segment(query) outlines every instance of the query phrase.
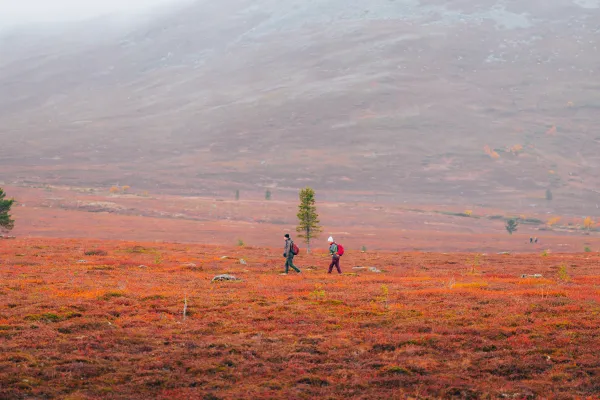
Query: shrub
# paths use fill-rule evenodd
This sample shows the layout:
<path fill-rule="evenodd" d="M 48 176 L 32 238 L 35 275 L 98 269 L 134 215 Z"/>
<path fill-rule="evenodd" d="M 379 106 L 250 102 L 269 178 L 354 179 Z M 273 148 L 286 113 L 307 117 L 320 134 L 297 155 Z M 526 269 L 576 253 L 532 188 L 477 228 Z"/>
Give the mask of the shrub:
<path fill-rule="evenodd" d="M 443 211 L 439 212 L 440 214 L 445 215 L 463 217 L 471 217 L 473 213 L 468 210 L 466 210 L 470 212 L 471 213 L 463 212 L 457 212 Z"/>
<path fill-rule="evenodd" d="M 551 227 L 552 226 L 558 223 L 561 219 L 561 217 L 552 217 L 547 223 L 547 225 Z"/>
<path fill-rule="evenodd" d="M 505 227 L 509 234 L 512 235 L 517 229 L 519 223 L 518 222 L 516 219 L 509 219 L 506 223 Z"/>
<path fill-rule="evenodd" d="M 111 298 L 120 297 L 124 296 L 125 295 L 121 292 L 113 291 L 112 292 L 108 292 L 98 298 L 101 300 L 110 300 Z"/>
<path fill-rule="evenodd" d="M 89 250 L 84 252 L 85 255 L 88 256 L 107 256 L 108 254 L 105 250 L 95 249 L 91 250 Z"/>
<path fill-rule="evenodd" d="M 55 322 L 59 322 L 62 318 L 58 315 L 54 313 L 44 313 L 42 314 L 36 314 L 28 315 L 23 319 L 30 321 L 38 321 Z"/>
<path fill-rule="evenodd" d="M 144 254 L 152 254 L 157 252 L 157 250 L 153 248 L 146 248 L 142 246 L 137 245 L 133 247 L 128 249 L 125 249 L 125 252 L 129 253 Z"/>
<path fill-rule="evenodd" d="M 321 387 L 328 386 L 331 384 L 326 380 L 322 379 L 318 377 L 304 377 L 306 378 L 302 378 L 297 381 L 298 384 L 305 384 L 307 385 Z"/>
<path fill-rule="evenodd" d="M 476 269 L 480 266 L 480 259 L 481 255 L 480 254 L 476 254 L 473 258 L 471 262 L 471 268 L 469 273 L 474 274 L 476 273 Z"/>
<path fill-rule="evenodd" d="M 532 225 L 539 225 L 545 223 L 541 220 L 536 218 L 523 218 L 525 219 L 520 219 L 520 223 Z"/>
<path fill-rule="evenodd" d="M 547 257 L 549 254 L 549 250 L 543 250 L 543 252 L 541 254 L 542 257 Z"/>
<path fill-rule="evenodd" d="M 312 292 L 311 293 L 311 297 L 312 297 L 316 300 L 320 300 L 325 298 L 326 294 L 326 292 L 320 284 L 316 284 L 315 286 L 315 290 Z"/>
<path fill-rule="evenodd" d="M 558 276 L 560 280 L 564 282 L 568 282 L 570 281 L 570 277 L 567 270 L 567 266 L 565 264 L 561 264 L 559 267 L 558 272 Z"/>
<path fill-rule="evenodd" d="M 407 369 L 403 367 L 397 366 L 392 366 L 387 368 L 381 373 L 385 374 L 390 375 L 411 375 L 411 372 Z"/>

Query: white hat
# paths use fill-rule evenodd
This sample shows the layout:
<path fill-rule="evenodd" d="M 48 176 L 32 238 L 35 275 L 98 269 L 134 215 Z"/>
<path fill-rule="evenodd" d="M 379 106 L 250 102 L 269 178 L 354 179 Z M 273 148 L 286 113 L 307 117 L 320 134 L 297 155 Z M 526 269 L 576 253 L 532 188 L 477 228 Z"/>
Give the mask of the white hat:
<path fill-rule="evenodd" d="M 330 243 L 333 243 L 334 241 L 333 237 L 330 236 L 328 239 L 329 244 Z"/>

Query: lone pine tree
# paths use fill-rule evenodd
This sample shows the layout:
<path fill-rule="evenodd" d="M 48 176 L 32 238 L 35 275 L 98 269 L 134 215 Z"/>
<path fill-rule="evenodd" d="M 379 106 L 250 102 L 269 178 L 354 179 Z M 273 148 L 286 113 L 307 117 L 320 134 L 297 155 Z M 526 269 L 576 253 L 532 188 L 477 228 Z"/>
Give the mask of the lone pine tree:
<path fill-rule="evenodd" d="M 298 236 L 304 239 L 307 244 L 307 252 L 310 252 L 310 244 L 311 240 L 317 237 L 322 230 L 319 219 L 315 203 L 315 193 L 313 189 L 307 186 L 306 188 L 301 190 L 299 194 L 300 203 L 298 207 L 298 212 L 297 216 L 299 223 L 296 230 L 299 234 Z"/>
<path fill-rule="evenodd" d="M 14 227 L 14 221 L 9 213 L 12 206 L 15 200 L 14 199 L 6 200 L 5 197 L 5 193 L 1 187 L 0 190 L 0 231 L 11 231 Z"/>
<path fill-rule="evenodd" d="M 517 220 L 515 219 L 509 219 L 507 222 L 505 227 L 509 234 L 511 235 L 516 231 L 519 224 Z"/>

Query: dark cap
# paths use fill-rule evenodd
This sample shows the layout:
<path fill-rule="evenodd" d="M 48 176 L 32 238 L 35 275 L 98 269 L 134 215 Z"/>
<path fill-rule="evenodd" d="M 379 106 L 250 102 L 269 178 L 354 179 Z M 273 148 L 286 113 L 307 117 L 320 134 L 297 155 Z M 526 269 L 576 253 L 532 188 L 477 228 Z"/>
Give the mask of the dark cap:
<path fill-rule="evenodd" d="M 286 233 L 284 236 L 284 237 L 289 238 L 290 238 L 290 235 Z"/>

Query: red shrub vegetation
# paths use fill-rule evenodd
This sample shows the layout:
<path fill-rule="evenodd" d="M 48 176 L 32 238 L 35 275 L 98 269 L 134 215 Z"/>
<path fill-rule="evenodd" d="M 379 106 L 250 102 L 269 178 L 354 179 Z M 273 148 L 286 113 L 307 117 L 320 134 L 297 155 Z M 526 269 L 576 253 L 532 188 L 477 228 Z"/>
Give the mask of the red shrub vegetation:
<path fill-rule="evenodd" d="M 473 255 L 408 253 L 397 254 L 349 252 L 343 259 L 344 276 L 326 275 L 327 259 L 320 254 L 297 257 L 304 274 L 281 276 L 283 260 L 279 249 L 233 248 L 185 245 L 102 242 L 103 254 L 81 260 L 82 249 L 94 249 L 93 243 L 82 240 L 17 239 L 0 246 L 0 398 L 81 398 L 166 399 L 189 398 L 222 399 L 251 398 L 383 398 L 414 397 L 471 398 L 596 397 L 600 389 L 600 333 L 597 328 L 600 294 L 597 255 L 523 255 L 482 257 L 476 270 L 468 261 Z M 234 274 L 242 281 L 210 282 L 213 276 L 224 273 Z M 519 278 L 522 273 L 544 275 L 541 279 Z M 377 267 L 381 273 L 352 266 Z"/>

